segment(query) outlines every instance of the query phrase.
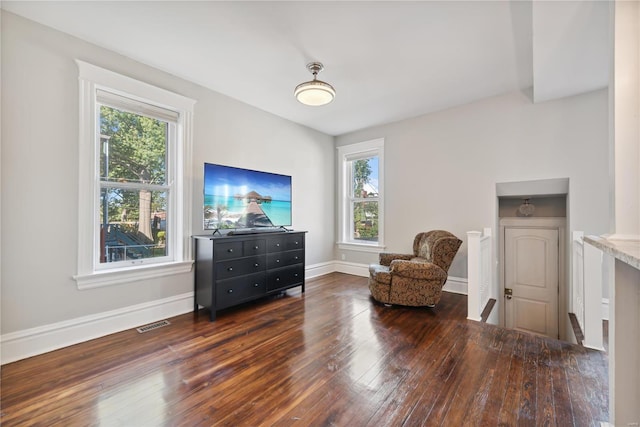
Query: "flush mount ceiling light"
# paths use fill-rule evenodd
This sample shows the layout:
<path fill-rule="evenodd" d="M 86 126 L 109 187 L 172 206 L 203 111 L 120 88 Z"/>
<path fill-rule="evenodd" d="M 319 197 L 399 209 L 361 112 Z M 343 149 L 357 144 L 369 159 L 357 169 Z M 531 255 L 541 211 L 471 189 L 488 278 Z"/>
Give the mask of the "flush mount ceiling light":
<path fill-rule="evenodd" d="M 529 198 L 525 198 L 523 204 L 521 204 L 518 210 L 521 215 L 527 217 L 533 215 L 535 210 L 535 205 L 531 204 Z"/>
<path fill-rule="evenodd" d="M 333 101 L 336 93 L 334 88 L 329 84 L 323 81 L 317 80 L 317 74 L 323 70 L 323 65 L 318 62 L 312 62 L 307 64 L 307 68 L 314 76 L 313 80 L 299 84 L 294 91 L 294 95 L 298 101 L 306 105 L 313 106 L 319 106 L 327 104 Z"/>

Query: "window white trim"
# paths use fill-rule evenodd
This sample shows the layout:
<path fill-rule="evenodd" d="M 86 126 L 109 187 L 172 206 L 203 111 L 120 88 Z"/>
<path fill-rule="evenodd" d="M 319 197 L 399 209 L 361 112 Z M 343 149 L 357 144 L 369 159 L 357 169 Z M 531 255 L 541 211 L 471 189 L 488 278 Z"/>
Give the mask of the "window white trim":
<path fill-rule="evenodd" d="M 122 284 L 129 282 L 143 280 L 175 274 L 187 273 L 192 270 L 193 261 L 187 261 L 179 262 L 175 261 L 169 263 L 144 265 L 133 268 L 104 270 L 85 275 L 78 275 L 74 276 L 78 289 L 82 290 L 112 285 Z"/>
<path fill-rule="evenodd" d="M 367 252 L 380 252 L 384 247 L 384 138 L 372 140 L 338 147 L 338 203 L 339 221 L 337 241 L 339 248 Z M 351 181 L 350 177 L 351 173 L 348 164 L 352 161 L 373 156 L 378 156 L 378 218 L 379 224 L 377 242 L 360 241 L 352 239 L 350 232 L 351 212 L 349 198 Z"/>
<path fill-rule="evenodd" d="M 116 189 L 128 191 L 134 191 L 146 190 L 152 192 L 165 193 L 167 200 L 167 211 L 171 213 L 167 218 L 166 225 L 166 240 L 171 243 L 166 245 L 166 254 L 162 256 L 157 256 L 135 260 L 124 260 L 105 262 L 96 262 L 94 257 L 94 271 L 100 271 L 126 269 L 134 265 L 161 264 L 172 262 L 176 259 L 175 252 L 176 246 L 173 238 L 179 235 L 173 213 L 178 209 L 174 195 L 181 191 L 177 186 L 180 181 L 175 179 L 176 171 L 176 165 L 179 161 L 181 154 L 177 147 L 179 143 L 177 132 L 180 116 L 178 112 L 166 109 L 111 93 L 105 90 L 96 89 L 96 104 L 101 107 L 105 106 L 134 114 L 138 116 L 144 116 L 161 121 L 167 125 L 166 156 L 167 161 L 164 182 L 155 184 L 145 183 L 138 181 L 124 182 L 95 177 L 98 181 L 99 192 L 96 197 L 108 189 Z M 102 135 L 95 135 L 94 143 L 102 142 Z M 94 235 L 94 247 L 98 245 L 98 237 Z M 96 118 L 96 127 L 99 126 L 99 119 Z"/>
<path fill-rule="evenodd" d="M 338 248 L 342 250 L 351 250 L 363 252 L 378 253 L 382 252 L 386 246 L 380 246 L 378 242 L 378 244 L 358 243 L 354 243 L 351 242 L 347 243 L 338 243 Z"/>
<path fill-rule="evenodd" d="M 191 176 L 193 109 L 196 101 L 180 95 L 76 59 L 79 70 L 79 176 L 78 243 L 78 271 L 74 277 L 80 289 L 124 283 L 145 278 L 156 277 L 191 270 L 191 243 L 190 242 L 192 199 Z M 137 265 L 105 271 L 98 269 L 96 251 L 97 225 L 99 221 L 98 206 L 99 183 L 96 178 L 99 154 L 96 138 L 98 139 L 96 102 L 98 90 L 104 90 L 111 93 L 176 112 L 178 117 L 174 157 L 176 166 L 172 172 L 176 191 L 171 195 L 175 208 L 171 219 L 175 231 L 172 261 L 158 264 Z"/>

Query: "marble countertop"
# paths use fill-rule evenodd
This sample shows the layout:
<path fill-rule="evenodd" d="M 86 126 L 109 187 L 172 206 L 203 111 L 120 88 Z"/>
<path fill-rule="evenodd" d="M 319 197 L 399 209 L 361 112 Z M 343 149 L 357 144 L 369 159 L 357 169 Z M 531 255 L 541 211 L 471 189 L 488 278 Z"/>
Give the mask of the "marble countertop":
<path fill-rule="evenodd" d="M 640 270 L 640 236 L 634 239 L 613 239 L 602 236 L 584 236 L 584 241 L 601 250 L 604 252 L 613 256 L 617 259 L 626 263 Z"/>

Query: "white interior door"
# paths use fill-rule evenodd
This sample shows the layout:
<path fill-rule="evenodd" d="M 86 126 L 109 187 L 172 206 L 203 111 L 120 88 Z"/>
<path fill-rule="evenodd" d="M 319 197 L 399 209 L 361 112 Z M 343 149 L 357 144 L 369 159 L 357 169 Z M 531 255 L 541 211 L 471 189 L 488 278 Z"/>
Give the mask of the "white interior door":
<path fill-rule="evenodd" d="M 558 229 L 528 228 L 505 228 L 505 244 L 504 249 L 505 273 L 505 327 L 554 338 L 558 338 L 558 242 Z"/>

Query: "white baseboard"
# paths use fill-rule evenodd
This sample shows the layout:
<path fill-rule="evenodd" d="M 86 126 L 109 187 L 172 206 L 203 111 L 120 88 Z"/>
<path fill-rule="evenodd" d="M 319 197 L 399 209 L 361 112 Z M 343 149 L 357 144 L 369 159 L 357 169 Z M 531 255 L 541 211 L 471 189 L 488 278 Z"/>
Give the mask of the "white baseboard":
<path fill-rule="evenodd" d="M 189 312 L 193 310 L 193 291 L 183 294 L 109 311 L 6 334 L 0 336 L 0 364 L 5 364 L 97 338 Z M 305 269 L 305 277 L 309 279 L 334 272 L 339 272 L 368 278 L 368 265 L 341 261 L 333 261 L 309 265 Z M 467 279 L 454 277 L 449 277 L 443 290 L 462 294 L 467 294 Z"/>
<path fill-rule="evenodd" d="M 443 290 L 448 292 L 466 295 L 468 294 L 468 280 L 465 278 L 461 278 L 457 277 L 449 276 L 443 288 Z"/>
<path fill-rule="evenodd" d="M 608 321 L 609 319 L 609 299 L 605 298 L 602 298 L 602 319 Z"/>
<path fill-rule="evenodd" d="M 333 261 L 331 262 L 327 262 L 310 265 L 305 265 L 305 279 L 309 279 L 321 276 L 336 271 L 336 269 Z"/>
<path fill-rule="evenodd" d="M 1 348 L 0 363 L 4 364 L 44 353 L 100 337 L 189 312 L 193 310 L 193 292 L 187 293 L 106 312 L 91 315 L 2 335 L 0 339 Z"/>
<path fill-rule="evenodd" d="M 341 261 L 335 261 L 335 271 L 343 273 L 355 275 L 363 277 L 369 277 L 369 272 L 368 265 Z M 467 295 L 467 279 L 457 277 L 449 276 L 443 290 L 448 292 Z"/>
<path fill-rule="evenodd" d="M 343 261 L 334 261 L 334 265 L 335 267 L 334 271 L 358 276 L 363 277 L 368 277 L 369 275 L 368 264 L 362 264 Z"/>

